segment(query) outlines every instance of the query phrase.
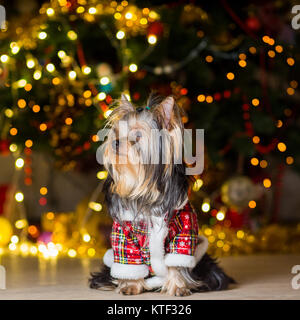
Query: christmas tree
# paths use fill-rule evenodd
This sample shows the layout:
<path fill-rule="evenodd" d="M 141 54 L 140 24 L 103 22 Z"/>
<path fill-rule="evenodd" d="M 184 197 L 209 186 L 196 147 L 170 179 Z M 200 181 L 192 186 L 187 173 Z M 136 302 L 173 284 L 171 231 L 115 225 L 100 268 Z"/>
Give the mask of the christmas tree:
<path fill-rule="evenodd" d="M 26 186 L 30 188 L 32 181 L 31 152 L 38 151 L 49 154 L 55 158 L 57 168 L 64 170 L 84 169 L 89 158 L 92 165 L 97 166 L 95 154 L 99 144 L 97 134 L 110 112 L 109 104 L 123 93 L 136 105 L 144 104 L 150 92 L 154 90 L 163 95 L 173 94 L 187 115 L 182 118 L 187 128 L 205 128 L 205 172 L 196 178 L 191 197 L 205 224 L 203 229 L 205 234 L 212 237 L 210 241 L 227 253 L 231 246 L 224 243 L 225 234 L 216 239 L 211 228 L 216 227 L 219 236 L 221 228 L 241 228 L 277 221 L 278 203 L 273 201 L 266 214 L 265 203 L 267 191 L 272 188 L 276 200 L 280 199 L 280 187 L 282 172 L 287 165 L 300 170 L 296 159 L 300 152 L 299 145 L 298 78 L 299 43 L 296 32 L 278 14 L 288 16 L 290 3 L 281 1 L 257 5 L 246 3 L 242 6 L 232 5 L 226 0 L 219 1 L 218 6 L 208 3 L 156 2 L 139 1 L 53 0 L 43 4 L 37 13 L 30 18 L 26 16 L 11 17 L 0 34 L 0 97 L 1 153 L 14 153 L 17 169 L 24 169 Z M 235 237 L 253 242 L 243 231 L 239 230 Z M 23 193 L 16 190 L 15 198 L 18 203 L 23 202 Z M 96 198 L 89 207 L 97 212 L 100 204 Z M 98 178 L 105 179 L 105 172 L 101 171 Z"/>

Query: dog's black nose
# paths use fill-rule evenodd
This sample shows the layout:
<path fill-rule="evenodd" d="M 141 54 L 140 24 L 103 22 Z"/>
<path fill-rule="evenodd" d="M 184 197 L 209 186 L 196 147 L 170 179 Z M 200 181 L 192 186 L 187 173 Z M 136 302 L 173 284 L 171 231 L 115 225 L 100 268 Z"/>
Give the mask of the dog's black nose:
<path fill-rule="evenodd" d="M 118 152 L 119 151 L 120 141 L 117 139 L 116 141 L 115 139 L 112 143 L 112 147 L 115 152 Z"/>

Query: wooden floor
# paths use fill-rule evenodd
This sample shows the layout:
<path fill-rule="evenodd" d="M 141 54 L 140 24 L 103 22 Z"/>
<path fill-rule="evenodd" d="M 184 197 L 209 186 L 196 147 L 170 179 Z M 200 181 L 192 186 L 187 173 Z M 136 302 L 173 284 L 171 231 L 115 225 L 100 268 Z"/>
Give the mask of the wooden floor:
<path fill-rule="evenodd" d="M 151 299 L 155 300 L 169 299 L 171 297 L 157 293 L 146 293 L 136 296 L 123 296 L 115 293 L 89 289 L 87 283 L 88 276 L 90 271 L 97 271 L 100 260 L 92 259 L 83 259 L 61 258 L 53 261 L 49 260 L 40 259 L 33 257 L 24 258 L 10 255 L 1 257 L 1 264 L 6 267 L 7 279 L 7 290 L 0 290 L 0 300 L 7 299 L 90 299 L 111 299 L 115 300 L 122 299 Z M 196 300 L 205 299 L 260 299 L 300 299 L 300 289 L 296 290 L 292 288 L 291 283 L 293 276 L 291 270 L 294 265 L 300 265 L 300 255 L 262 255 L 258 256 L 242 256 L 223 258 L 221 264 L 229 275 L 235 278 L 238 284 L 226 291 L 194 294 L 186 299 L 194 299 Z M 173 298 L 176 299 L 184 299 L 186 298 Z"/>

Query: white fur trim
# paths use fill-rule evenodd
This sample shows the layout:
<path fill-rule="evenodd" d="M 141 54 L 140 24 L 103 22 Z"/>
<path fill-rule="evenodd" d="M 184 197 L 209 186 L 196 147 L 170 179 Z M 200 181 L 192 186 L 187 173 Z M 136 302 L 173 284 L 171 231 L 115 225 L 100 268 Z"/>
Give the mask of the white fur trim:
<path fill-rule="evenodd" d="M 165 264 L 170 267 L 187 267 L 191 268 L 195 267 L 196 263 L 196 260 L 194 256 L 186 255 L 182 254 L 170 253 L 165 256 Z"/>
<path fill-rule="evenodd" d="M 150 258 L 151 266 L 153 270 L 157 276 L 167 276 L 167 268 L 164 262 L 164 256 L 165 252 L 164 241 L 168 233 L 168 228 L 165 222 L 163 217 L 159 217 L 151 216 L 152 225 L 149 229 L 150 233 L 149 238 L 149 242 Z"/>
<path fill-rule="evenodd" d="M 170 267 L 183 267 L 194 268 L 196 265 L 201 259 L 207 250 L 208 246 L 208 242 L 207 238 L 203 236 L 199 236 L 199 243 L 196 247 L 194 256 L 179 254 L 174 253 L 166 254 L 165 259 L 165 264 Z"/>
<path fill-rule="evenodd" d="M 143 264 L 139 265 L 127 264 L 113 263 L 111 269 L 111 276 L 118 279 L 122 279 L 135 280 L 144 278 L 148 275 L 149 271 L 148 267 L 147 266 Z"/>
<path fill-rule="evenodd" d="M 145 281 L 146 285 L 151 289 L 162 287 L 165 281 L 165 278 L 164 277 L 152 276 L 154 277 L 147 278 Z"/>
<path fill-rule="evenodd" d="M 105 253 L 103 257 L 103 263 L 107 266 L 111 268 L 113 263 L 114 263 L 114 256 L 113 249 L 108 249 Z"/>

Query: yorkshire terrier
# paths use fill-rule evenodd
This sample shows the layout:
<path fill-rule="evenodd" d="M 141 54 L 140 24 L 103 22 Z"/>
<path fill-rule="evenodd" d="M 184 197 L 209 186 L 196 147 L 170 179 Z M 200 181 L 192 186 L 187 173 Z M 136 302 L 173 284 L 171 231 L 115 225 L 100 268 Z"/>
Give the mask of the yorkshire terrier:
<path fill-rule="evenodd" d="M 107 138 L 101 147 L 101 160 L 108 172 L 108 176 L 104 184 L 105 198 L 109 212 L 113 219 L 111 238 L 112 248 L 104 254 L 102 270 L 91 274 L 89 281 L 91 288 L 113 289 L 122 294 L 133 295 L 148 291 L 157 290 L 168 295 L 183 296 L 196 292 L 226 289 L 234 280 L 228 276 L 206 252 L 208 245 L 207 238 L 198 235 L 197 215 L 188 200 L 189 179 L 186 173 L 186 165 L 181 160 L 184 129 L 182 119 L 183 113 L 172 96 L 164 98 L 151 93 L 146 106 L 135 108 L 123 95 L 109 117 L 107 125 L 108 131 Z"/>

